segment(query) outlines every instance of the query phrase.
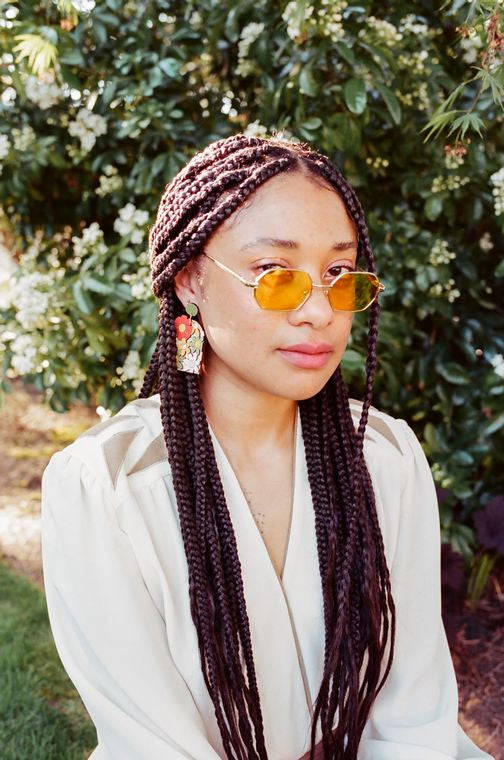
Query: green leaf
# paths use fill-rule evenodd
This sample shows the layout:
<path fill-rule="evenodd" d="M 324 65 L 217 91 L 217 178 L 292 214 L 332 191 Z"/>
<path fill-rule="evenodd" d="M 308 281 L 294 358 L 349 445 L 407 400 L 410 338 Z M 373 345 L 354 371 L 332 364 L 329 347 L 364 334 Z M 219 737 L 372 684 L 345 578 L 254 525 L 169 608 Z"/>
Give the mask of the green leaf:
<path fill-rule="evenodd" d="M 82 281 L 78 280 L 72 285 L 72 292 L 77 306 L 82 313 L 89 315 L 94 311 L 95 307 L 91 298 L 84 288 Z"/>
<path fill-rule="evenodd" d="M 331 130 L 331 140 L 338 149 L 350 154 L 354 155 L 359 153 L 362 145 L 362 135 L 359 126 L 354 119 L 346 113 L 344 114 L 338 114 L 332 119 Z"/>
<path fill-rule="evenodd" d="M 376 57 L 386 64 L 395 67 L 395 63 L 394 54 L 389 50 L 387 48 L 372 44 L 366 43 L 361 43 L 361 47 L 370 53 L 374 60 L 375 56 Z M 368 60 L 366 65 L 370 66 L 370 62 Z"/>
<path fill-rule="evenodd" d="M 109 33 L 105 25 L 97 20 L 98 19 L 93 19 L 92 30 L 93 35 L 96 41 L 100 45 L 105 45 L 108 40 Z"/>
<path fill-rule="evenodd" d="M 433 195 L 428 198 L 425 203 L 424 208 L 424 212 L 426 217 L 431 221 L 433 221 L 438 218 L 442 211 L 443 207 L 443 199 L 438 195 Z"/>
<path fill-rule="evenodd" d="M 236 6 L 231 9 L 227 15 L 226 21 L 224 27 L 224 32 L 227 38 L 232 42 L 237 42 L 240 35 L 240 31 L 238 19 L 238 15 L 241 7 Z"/>
<path fill-rule="evenodd" d="M 431 137 L 436 136 L 452 122 L 456 114 L 461 112 L 457 110 L 451 110 L 453 111 L 441 112 L 436 112 L 425 126 L 420 130 L 420 134 L 428 130 L 430 130 L 425 138 L 423 142 L 427 142 Z"/>
<path fill-rule="evenodd" d="M 352 49 L 344 42 L 340 41 L 335 43 L 334 47 L 342 58 L 352 67 L 355 63 L 355 55 Z"/>
<path fill-rule="evenodd" d="M 495 270 L 494 275 L 497 277 L 503 277 L 504 275 L 504 258 L 497 266 Z"/>
<path fill-rule="evenodd" d="M 101 279 L 94 275 L 85 275 L 82 281 L 85 288 L 100 294 L 107 295 L 114 292 L 113 286 Z"/>
<path fill-rule="evenodd" d="M 79 78 L 67 65 L 61 64 L 60 68 L 62 78 L 70 88 L 79 89 L 81 85 L 81 82 Z M 61 58 L 59 62 L 61 63 Z"/>
<path fill-rule="evenodd" d="M 402 115 L 401 105 L 396 96 L 391 89 L 384 85 L 377 82 L 376 87 L 383 99 L 391 115 L 393 120 L 396 125 L 400 124 Z"/>
<path fill-rule="evenodd" d="M 345 352 L 341 362 L 342 369 L 352 374 L 360 373 L 365 374 L 365 357 L 353 349 L 347 349 Z"/>
<path fill-rule="evenodd" d="M 438 453 L 444 451 L 446 448 L 446 444 L 440 432 L 432 423 L 428 422 L 424 427 L 424 437 L 429 449 L 429 453 Z"/>
<path fill-rule="evenodd" d="M 117 86 L 117 82 L 112 80 L 106 81 L 105 87 L 103 93 L 101 97 L 104 104 L 108 106 L 115 94 Z"/>
<path fill-rule="evenodd" d="M 350 111 L 355 114 L 361 114 L 365 110 L 367 102 L 367 98 L 365 85 L 363 81 L 353 78 L 346 82 L 344 89 L 344 93 L 345 101 Z"/>
<path fill-rule="evenodd" d="M 107 349 L 107 345 L 103 336 L 103 335 L 96 330 L 90 327 L 86 327 L 85 332 L 88 342 L 89 346 L 96 352 L 101 355 L 108 353 Z"/>
<path fill-rule="evenodd" d="M 168 57 L 163 59 L 158 62 L 158 66 L 164 74 L 171 78 L 178 78 L 180 71 L 180 61 L 172 57 Z"/>
<path fill-rule="evenodd" d="M 306 121 L 302 124 L 303 128 L 309 131 L 311 130 L 315 130 L 322 126 L 322 120 L 318 117 L 312 117 Z"/>
<path fill-rule="evenodd" d="M 38 76 L 48 71 L 54 64 L 57 59 L 57 49 L 54 44 L 44 37 L 38 34 L 20 34 L 13 37 L 18 44 L 13 47 L 13 52 L 17 52 L 16 64 L 26 58 L 28 59 L 28 65 L 32 70 L 34 74 Z"/>
<path fill-rule="evenodd" d="M 439 363 L 436 367 L 437 372 L 447 381 L 453 384 L 462 385 L 469 384 L 471 381 L 469 374 L 459 365 L 454 362 L 448 362 L 443 364 Z"/>
<path fill-rule="evenodd" d="M 72 66 L 84 66 L 86 62 L 81 50 L 74 48 L 59 55 L 59 62 L 65 64 Z"/>
<path fill-rule="evenodd" d="M 504 425 L 504 412 L 502 412 L 488 422 L 483 427 L 481 431 L 483 435 L 490 435 L 496 432 L 501 429 Z"/>
<path fill-rule="evenodd" d="M 299 80 L 299 84 L 300 88 L 304 93 L 310 97 L 315 97 L 318 93 L 318 87 L 310 65 L 307 65 L 301 69 Z"/>
<path fill-rule="evenodd" d="M 457 450 L 451 458 L 456 464 L 463 466 L 468 466 L 474 464 L 474 458 L 469 452 L 462 450 Z"/>

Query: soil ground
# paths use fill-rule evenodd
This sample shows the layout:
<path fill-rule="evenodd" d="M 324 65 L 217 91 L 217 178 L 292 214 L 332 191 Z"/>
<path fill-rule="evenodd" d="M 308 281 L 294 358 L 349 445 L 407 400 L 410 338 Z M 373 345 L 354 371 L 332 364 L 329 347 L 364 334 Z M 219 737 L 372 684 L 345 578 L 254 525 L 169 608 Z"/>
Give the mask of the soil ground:
<path fill-rule="evenodd" d="M 36 585 L 43 588 L 40 545 L 40 485 L 42 472 L 52 454 L 69 443 L 84 430 L 100 421 L 94 409 L 79 406 L 64 414 L 58 414 L 42 403 L 38 393 L 14 383 L 13 393 L 5 396 L 0 411 L 0 553 L 16 571 L 26 576 Z M 504 760 L 504 572 L 501 565 L 493 573 L 482 597 L 474 609 L 466 604 L 451 616 L 450 625 L 455 628 L 451 636 L 451 649 L 459 686 L 459 718 L 461 725 L 478 746 L 490 753 L 498 760 Z"/>

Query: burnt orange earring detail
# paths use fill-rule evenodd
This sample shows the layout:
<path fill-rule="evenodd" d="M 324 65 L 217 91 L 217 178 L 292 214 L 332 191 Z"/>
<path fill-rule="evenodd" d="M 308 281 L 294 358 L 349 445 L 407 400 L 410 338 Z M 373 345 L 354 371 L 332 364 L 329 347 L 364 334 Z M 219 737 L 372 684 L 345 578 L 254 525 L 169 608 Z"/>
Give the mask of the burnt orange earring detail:
<path fill-rule="evenodd" d="M 176 333 L 176 344 L 177 348 L 176 365 L 178 370 L 195 374 L 199 374 L 202 358 L 204 338 L 204 332 L 202 327 L 194 318 L 198 313 L 198 307 L 192 303 L 188 303 L 185 308 L 188 316 L 184 315 L 177 317 L 174 321 Z"/>

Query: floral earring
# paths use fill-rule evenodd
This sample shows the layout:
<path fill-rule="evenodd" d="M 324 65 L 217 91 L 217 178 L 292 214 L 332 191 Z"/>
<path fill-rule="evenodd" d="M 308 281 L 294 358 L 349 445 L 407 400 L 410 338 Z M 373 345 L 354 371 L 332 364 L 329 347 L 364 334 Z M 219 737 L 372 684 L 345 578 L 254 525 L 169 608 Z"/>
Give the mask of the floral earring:
<path fill-rule="evenodd" d="M 199 374 L 202 357 L 204 337 L 204 332 L 202 327 L 194 318 L 198 313 L 198 307 L 192 303 L 188 303 L 186 307 L 187 316 L 183 315 L 176 318 L 174 321 L 176 333 L 176 345 L 177 349 L 176 364 L 178 370 L 195 374 Z"/>

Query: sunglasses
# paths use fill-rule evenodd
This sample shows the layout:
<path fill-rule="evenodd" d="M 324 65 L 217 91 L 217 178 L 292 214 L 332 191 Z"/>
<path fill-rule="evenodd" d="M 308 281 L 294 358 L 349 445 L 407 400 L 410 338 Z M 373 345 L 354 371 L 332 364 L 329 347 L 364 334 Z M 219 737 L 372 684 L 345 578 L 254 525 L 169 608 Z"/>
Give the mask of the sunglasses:
<path fill-rule="evenodd" d="M 346 311 L 355 312 L 364 311 L 377 299 L 378 294 L 386 288 L 374 273 L 363 271 L 342 272 L 326 285 L 314 283 L 308 273 L 302 270 L 286 268 L 273 268 L 263 272 L 252 282 L 247 280 L 205 252 L 205 256 L 214 262 L 217 266 L 235 277 L 245 286 L 254 288 L 254 296 L 261 309 L 280 311 L 298 310 L 308 300 L 313 288 L 322 288 L 328 297 L 331 306 L 334 311 Z"/>

